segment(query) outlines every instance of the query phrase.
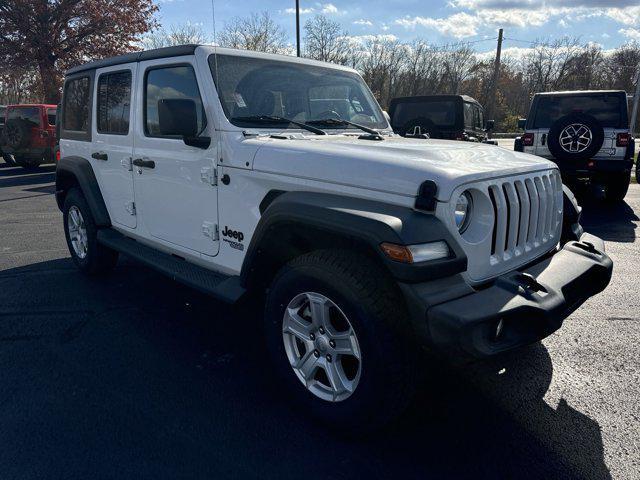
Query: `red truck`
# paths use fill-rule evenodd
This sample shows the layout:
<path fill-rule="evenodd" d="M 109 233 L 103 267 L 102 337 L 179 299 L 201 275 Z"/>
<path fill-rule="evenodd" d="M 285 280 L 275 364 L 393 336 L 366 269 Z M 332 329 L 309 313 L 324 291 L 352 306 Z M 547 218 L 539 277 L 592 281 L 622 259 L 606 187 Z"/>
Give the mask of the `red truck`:
<path fill-rule="evenodd" d="M 21 166 L 27 169 L 33 169 L 44 163 L 55 163 L 56 133 L 56 122 L 57 106 L 44 104 L 25 104 L 21 105 L 7 105 L 4 117 L 4 125 L 0 138 L 0 153 L 7 164 Z"/>

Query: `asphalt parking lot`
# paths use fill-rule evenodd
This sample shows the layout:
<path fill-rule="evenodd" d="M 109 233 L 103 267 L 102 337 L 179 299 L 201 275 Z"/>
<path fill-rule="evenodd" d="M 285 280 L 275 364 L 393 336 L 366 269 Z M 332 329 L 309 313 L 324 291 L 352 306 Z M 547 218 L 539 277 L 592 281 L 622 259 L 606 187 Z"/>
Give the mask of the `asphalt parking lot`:
<path fill-rule="evenodd" d="M 0 164 L 0 479 L 59 478 L 280 478 L 337 479 L 372 478 L 554 478 L 633 479 L 640 473 L 640 250 L 639 245 L 640 185 L 632 184 L 625 203 L 613 207 L 586 202 L 583 219 L 586 230 L 603 237 L 616 266 L 611 287 L 575 312 L 559 332 L 539 344 L 488 362 L 457 368 L 435 363 L 409 411 L 394 428 L 366 439 L 344 439 L 311 422 L 293 408 L 274 386 L 261 341 L 259 312 L 220 304 L 124 258 L 110 277 L 90 280 L 77 272 L 69 258 L 53 193 L 54 169 L 46 166 L 34 174 Z"/>

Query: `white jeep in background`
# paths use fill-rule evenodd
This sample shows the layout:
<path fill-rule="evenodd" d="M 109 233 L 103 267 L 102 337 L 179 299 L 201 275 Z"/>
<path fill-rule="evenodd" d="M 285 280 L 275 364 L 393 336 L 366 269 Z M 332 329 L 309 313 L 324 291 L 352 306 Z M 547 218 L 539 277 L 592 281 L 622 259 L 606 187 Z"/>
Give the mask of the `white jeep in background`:
<path fill-rule="evenodd" d="M 114 267 L 120 252 L 225 302 L 237 302 L 249 296 L 265 299 L 264 330 L 275 369 L 295 404 L 336 428 L 356 430 L 375 428 L 394 418 L 410 400 L 423 349 L 456 359 L 486 357 L 537 341 L 554 332 L 574 309 L 607 286 L 613 268 L 600 239 L 582 232 L 575 198 L 563 187 L 557 167 L 545 159 L 481 144 L 405 138 L 394 135 L 384 114 L 360 76 L 352 69 L 303 59 L 203 46 L 182 46 L 131 54 L 81 65 L 66 72 L 60 128 L 61 159 L 57 167 L 57 202 L 63 213 L 65 233 L 73 261 L 84 273 L 97 274 Z M 239 330 L 254 328 L 247 318 L 237 318 Z"/>
<path fill-rule="evenodd" d="M 524 130 L 524 134 L 516 139 L 515 150 L 543 157 L 554 161 L 558 166 L 564 182 L 571 186 L 586 182 L 603 187 L 605 198 L 610 201 L 621 201 L 627 193 L 634 161 L 634 140 L 630 133 L 628 114 L 627 95 L 624 91 L 606 91 L 578 91 L 538 93 L 534 96 L 527 119 L 521 119 L 518 126 Z"/>

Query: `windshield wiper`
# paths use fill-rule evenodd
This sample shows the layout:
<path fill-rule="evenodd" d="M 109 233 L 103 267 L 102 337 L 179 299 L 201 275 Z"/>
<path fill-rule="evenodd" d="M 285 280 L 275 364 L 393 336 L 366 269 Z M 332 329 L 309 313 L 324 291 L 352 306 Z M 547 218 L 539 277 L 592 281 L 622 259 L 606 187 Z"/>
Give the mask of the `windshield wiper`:
<path fill-rule="evenodd" d="M 231 121 L 245 122 L 250 123 L 252 122 L 266 124 L 292 124 L 318 135 L 328 135 L 325 131 L 307 124 L 282 117 L 267 115 L 255 115 L 251 116 L 232 117 Z"/>
<path fill-rule="evenodd" d="M 330 126 L 343 126 L 347 125 L 352 126 L 372 135 L 381 136 L 379 131 L 353 122 L 342 119 L 328 118 L 327 119 L 313 120 L 307 122 L 310 124 L 314 124 Z"/>

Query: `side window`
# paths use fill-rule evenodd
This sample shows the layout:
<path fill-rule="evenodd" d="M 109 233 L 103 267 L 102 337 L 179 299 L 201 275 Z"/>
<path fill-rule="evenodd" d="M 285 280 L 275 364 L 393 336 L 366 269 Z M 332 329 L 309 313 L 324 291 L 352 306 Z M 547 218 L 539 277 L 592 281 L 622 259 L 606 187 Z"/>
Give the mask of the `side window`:
<path fill-rule="evenodd" d="M 97 132 L 104 134 L 127 135 L 129 131 L 131 92 L 131 86 L 132 78 L 131 71 L 123 71 L 121 72 L 109 73 L 100 75 L 98 82 L 97 109 Z"/>
<path fill-rule="evenodd" d="M 63 129 L 76 132 L 89 132 L 89 119 L 90 81 L 89 77 L 82 77 L 68 81 L 65 87 L 64 97 L 63 120 Z"/>
<path fill-rule="evenodd" d="M 145 83 L 145 132 L 147 136 L 156 137 L 161 137 L 159 126 L 158 109 L 158 101 L 165 99 L 190 99 L 195 102 L 198 115 L 198 131 L 202 132 L 206 126 L 207 122 L 202 101 L 193 67 L 189 65 L 180 65 L 161 68 L 154 68 L 147 71 Z"/>
<path fill-rule="evenodd" d="M 465 127 L 470 128 L 472 128 L 474 124 L 474 119 L 473 108 L 472 104 L 468 103 L 469 102 L 464 102 L 464 123 Z"/>
<path fill-rule="evenodd" d="M 56 121 L 57 109 L 53 108 L 48 108 L 47 111 L 48 124 L 52 126 L 56 126 Z"/>

